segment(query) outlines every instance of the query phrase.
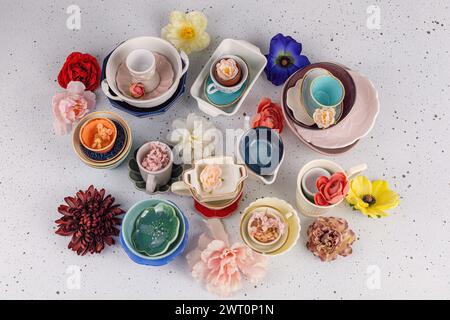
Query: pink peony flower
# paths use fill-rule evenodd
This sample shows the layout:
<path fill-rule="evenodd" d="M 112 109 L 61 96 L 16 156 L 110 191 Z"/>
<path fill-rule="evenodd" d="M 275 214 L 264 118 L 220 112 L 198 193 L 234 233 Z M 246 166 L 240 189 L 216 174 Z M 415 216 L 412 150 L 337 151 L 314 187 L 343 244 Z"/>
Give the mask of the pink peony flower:
<path fill-rule="evenodd" d="M 137 99 L 142 98 L 145 94 L 145 88 L 143 84 L 141 83 L 132 83 L 130 86 L 129 90 L 132 97 Z"/>
<path fill-rule="evenodd" d="M 221 187 L 223 179 L 222 178 L 222 170 L 220 166 L 216 165 L 207 165 L 202 171 L 200 175 L 200 181 L 205 192 L 206 192 L 210 193 L 216 189 Z"/>
<path fill-rule="evenodd" d="M 261 280 L 265 275 L 268 258 L 262 255 L 255 253 L 249 248 L 243 244 L 239 243 L 229 246 L 228 241 L 228 237 L 220 220 L 216 219 L 210 219 L 207 223 L 213 235 L 214 239 L 210 238 L 204 234 L 200 236 L 198 247 L 187 255 L 188 262 L 192 270 L 192 275 L 196 280 L 206 282 L 206 287 L 209 291 L 222 297 L 228 297 L 233 293 L 242 287 L 242 279 L 245 275 L 250 281 L 255 282 Z"/>
<path fill-rule="evenodd" d="M 85 86 L 82 82 L 76 81 L 72 81 L 68 84 L 66 92 L 55 94 L 52 100 L 52 107 L 55 118 L 54 126 L 56 133 L 62 135 L 66 134 L 71 130 L 73 123 L 79 120 L 94 109 L 96 103 L 95 94 L 89 91 L 85 91 Z"/>
<path fill-rule="evenodd" d="M 341 201 L 345 198 L 348 193 L 349 189 L 349 184 L 346 177 L 344 173 L 339 172 L 334 174 L 329 178 L 323 176 L 318 178 L 316 182 L 316 186 L 319 191 L 314 198 L 315 204 L 321 206 L 327 206 L 335 204 Z"/>

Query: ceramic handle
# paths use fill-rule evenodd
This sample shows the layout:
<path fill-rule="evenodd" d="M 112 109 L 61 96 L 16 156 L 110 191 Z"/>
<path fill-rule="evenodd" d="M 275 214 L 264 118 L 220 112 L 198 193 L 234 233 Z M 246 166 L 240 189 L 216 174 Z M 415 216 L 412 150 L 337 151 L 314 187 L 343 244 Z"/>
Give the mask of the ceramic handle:
<path fill-rule="evenodd" d="M 147 177 L 146 184 L 146 191 L 150 193 L 153 193 L 155 191 L 156 187 L 156 177 L 154 175 L 150 175 L 150 173 Z"/>
<path fill-rule="evenodd" d="M 235 40 L 238 42 L 242 45 L 253 51 L 254 51 L 259 54 L 261 54 L 261 52 L 260 48 L 247 41 L 243 40 Z"/>
<path fill-rule="evenodd" d="M 173 192 L 175 194 L 182 196 L 191 196 L 191 193 L 189 187 L 182 181 L 176 181 L 178 182 L 174 182 L 171 186 L 171 192 Z"/>
<path fill-rule="evenodd" d="M 218 92 L 218 90 L 215 84 L 213 83 L 211 83 L 211 84 L 207 86 L 207 93 L 209 94 L 213 94 L 217 92 Z"/>
<path fill-rule="evenodd" d="M 185 64 L 185 65 L 182 70 L 180 78 L 181 77 L 182 77 L 187 71 L 189 67 L 189 63 L 190 65 L 189 59 L 187 55 L 184 51 L 180 51 L 180 56 L 182 60 Z"/>
<path fill-rule="evenodd" d="M 238 181 L 238 185 L 242 183 L 246 178 L 247 180 L 248 174 L 246 167 L 243 165 L 239 165 L 239 169 L 241 174 L 241 177 Z"/>
<path fill-rule="evenodd" d="M 109 90 L 110 90 L 108 83 L 106 79 L 104 79 L 101 84 L 102 90 L 106 96 L 110 99 L 117 101 L 124 101 L 120 98 L 112 95 Z"/>
<path fill-rule="evenodd" d="M 357 175 L 358 175 L 364 171 L 368 168 L 367 164 L 363 163 L 363 164 L 358 165 L 351 168 L 347 171 L 347 175 L 348 179 L 350 179 Z"/>

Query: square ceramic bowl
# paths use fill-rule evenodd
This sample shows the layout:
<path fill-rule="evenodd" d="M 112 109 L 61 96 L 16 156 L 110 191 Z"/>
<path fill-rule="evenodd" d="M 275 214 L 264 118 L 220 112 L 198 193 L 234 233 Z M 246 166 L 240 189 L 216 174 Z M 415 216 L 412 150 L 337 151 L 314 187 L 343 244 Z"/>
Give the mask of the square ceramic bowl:
<path fill-rule="evenodd" d="M 170 201 L 159 199 L 147 199 L 137 203 L 128 210 L 122 221 L 122 225 L 120 233 L 120 241 L 124 250 L 133 261 L 139 264 L 154 266 L 159 266 L 167 264 L 183 252 L 187 242 L 189 225 L 187 220 L 180 208 Z M 170 246 L 167 252 L 159 256 L 154 257 L 150 257 L 136 251 L 133 247 L 131 239 L 131 236 L 135 221 L 140 214 L 148 207 L 155 204 L 162 202 L 171 206 L 175 209 L 177 215 L 180 221 L 180 227 L 178 237 Z"/>
<path fill-rule="evenodd" d="M 259 48 L 248 42 L 243 40 L 225 39 L 221 43 L 205 65 L 193 84 L 190 92 L 193 98 L 197 101 L 199 109 L 210 116 L 215 117 L 220 115 L 231 116 L 237 113 L 243 102 L 256 81 L 264 69 L 267 63 L 265 56 L 261 52 Z M 205 81 L 209 75 L 212 63 L 222 56 L 226 55 L 236 55 L 243 59 L 247 64 L 249 71 L 248 80 L 248 85 L 240 99 L 235 104 L 228 107 L 218 107 L 210 103 L 206 97 L 204 91 L 204 87 Z"/>

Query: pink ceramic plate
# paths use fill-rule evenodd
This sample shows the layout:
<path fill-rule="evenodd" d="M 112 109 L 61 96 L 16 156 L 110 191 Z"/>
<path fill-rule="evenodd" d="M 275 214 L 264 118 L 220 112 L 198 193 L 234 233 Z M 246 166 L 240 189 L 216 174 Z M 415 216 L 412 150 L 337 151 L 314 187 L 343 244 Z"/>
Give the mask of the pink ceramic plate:
<path fill-rule="evenodd" d="M 147 100 L 155 98 L 161 95 L 169 90 L 172 85 L 174 81 L 174 73 L 173 68 L 169 60 L 163 55 L 154 52 L 156 60 L 156 70 L 160 77 L 160 82 L 158 86 L 152 91 L 143 95 L 145 96 L 138 100 Z M 119 67 L 117 73 L 116 80 L 117 86 L 121 93 L 130 98 L 134 98 L 129 94 L 129 88 L 133 80 L 131 75 L 126 66 L 123 62 Z"/>
<path fill-rule="evenodd" d="M 355 71 L 348 70 L 348 72 L 353 79 L 356 87 L 356 97 L 354 105 L 347 117 L 331 128 L 324 130 L 309 130 L 295 125 L 295 131 L 307 142 L 319 148 L 332 149 L 344 148 L 353 144 L 368 134 L 373 127 L 380 108 L 379 103 L 378 95 L 377 91 L 369 79 Z"/>

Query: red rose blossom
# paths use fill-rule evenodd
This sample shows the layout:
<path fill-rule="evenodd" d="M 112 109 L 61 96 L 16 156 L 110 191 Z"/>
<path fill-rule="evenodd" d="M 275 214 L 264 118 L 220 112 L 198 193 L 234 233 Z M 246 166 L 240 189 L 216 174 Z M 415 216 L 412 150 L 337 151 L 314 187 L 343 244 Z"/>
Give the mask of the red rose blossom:
<path fill-rule="evenodd" d="M 281 108 L 278 104 L 274 103 L 268 98 L 262 98 L 260 102 L 259 102 L 257 114 L 255 116 L 252 121 L 252 128 L 261 127 L 261 126 L 276 130 L 281 133 L 283 129 L 283 123 L 284 121 Z"/>
<path fill-rule="evenodd" d="M 323 206 L 327 206 L 335 204 L 339 202 L 344 199 L 347 194 L 349 190 L 349 184 L 347 178 L 343 172 L 337 172 L 329 178 L 323 176 L 318 178 L 316 182 L 316 186 L 319 191 L 314 198 L 316 205 Z"/>
<path fill-rule="evenodd" d="M 93 91 L 99 86 L 99 82 L 101 73 L 100 67 L 95 57 L 89 54 L 85 54 L 78 52 L 72 52 L 67 58 L 58 76 L 58 82 L 63 88 L 67 88 L 68 83 L 72 81 L 79 81 L 83 83 L 88 91 Z"/>

